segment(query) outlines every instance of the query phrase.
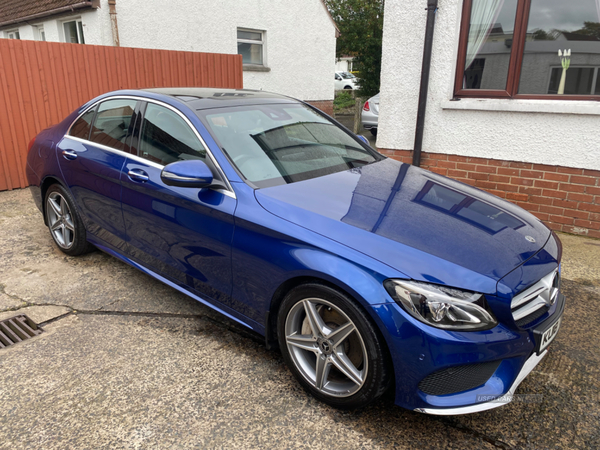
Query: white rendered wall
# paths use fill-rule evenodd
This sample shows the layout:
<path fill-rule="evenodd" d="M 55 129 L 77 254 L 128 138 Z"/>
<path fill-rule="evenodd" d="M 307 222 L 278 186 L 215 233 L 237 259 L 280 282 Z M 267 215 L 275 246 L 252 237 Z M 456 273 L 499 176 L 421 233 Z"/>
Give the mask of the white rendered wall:
<path fill-rule="evenodd" d="M 120 42 L 121 46 L 233 54 L 237 54 L 237 27 L 266 31 L 265 61 L 271 72 L 244 72 L 244 87 L 250 89 L 261 89 L 284 94 L 304 100 L 330 100 L 334 99 L 335 40 L 335 28 L 321 0 L 221 0 L 217 2 L 210 0 L 175 0 L 168 2 L 160 0 L 117 0 L 117 7 Z M 85 42 L 111 45 L 110 21 L 97 28 L 109 31 L 95 34 L 92 40 Z M 102 14 L 108 16 L 107 0 L 101 0 Z M 90 34 L 93 27 L 89 25 L 85 32 Z"/>
<path fill-rule="evenodd" d="M 335 27 L 321 0 L 221 0 L 217 2 L 211 0 L 117 0 L 116 6 L 121 46 L 186 51 L 237 54 L 237 27 L 266 31 L 265 64 L 270 68 L 269 72 L 244 71 L 244 87 L 250 89 L 261 89 L 283 94 L 304 100 L 334 100 L 335 52 L 336 48 Z M 86 45 L 113 45 L 108 0 L 101 0 L 99 10 L 85 9 L 46 20 L 34 21 L 32 25 L 43 24 L 47 41 L 64 41 L 62 22 L 74 18 L 82 18 Z M 19 29 L 22 39 L 34 39 L 33 28 L 29 25 L 20 25 L 9 29 Z"/>
<path fill-rule="evenodd" d="M 423 149 L 426 152 L 453 154 L 600 170 L 600 101 L 579 102 L 561 101 L 463 99 L 452 103 L 455 76 L 462 0 L 440 0 L 436 23 Z M 413 150 L 421 71 L 423 46 L 426 21 L 426 0 L 416 0 L 410 2 L 388 1 L 385 6 L 381 94 L 377 147 L 386 149 Z"/>

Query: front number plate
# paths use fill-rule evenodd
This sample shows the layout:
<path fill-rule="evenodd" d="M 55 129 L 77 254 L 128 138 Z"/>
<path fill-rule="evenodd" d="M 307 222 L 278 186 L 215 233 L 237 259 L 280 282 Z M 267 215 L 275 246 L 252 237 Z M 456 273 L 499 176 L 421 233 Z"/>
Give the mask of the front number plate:
<path fill-rule="evenodd" d="M 558 320 L 557 319 L 556 323 L 543 333 L 541 337 L 540 348 L 539 346 L 538 354 L 542 353 L 547 346 L 552 342 L 558 333 L 560 326 L 562 318 Z"/>

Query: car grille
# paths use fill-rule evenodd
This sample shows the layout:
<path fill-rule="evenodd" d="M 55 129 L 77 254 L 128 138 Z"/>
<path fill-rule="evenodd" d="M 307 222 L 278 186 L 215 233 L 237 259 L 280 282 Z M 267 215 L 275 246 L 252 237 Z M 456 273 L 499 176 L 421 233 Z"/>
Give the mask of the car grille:
<path fill-rule="evenodd" d="M 469 390 L 484 385 L 497 369 L 501 361 L 490 362 L 451 367 L 435 372 L 424 378 L 419 384 L 419 389 L 429 395 L 447 395 Z"/>
<path fill-rule="evenodd" d="M 540 318 L 546 314 L 550 308 L 556 301 L 558 297 L 560 286 L 560 275 L 558 270 L 554 270 L 534 285 L 514 297 L 511 303 L 511 309 L 513 317 L 517 326 L 524 328 L 534 324 Z"/>

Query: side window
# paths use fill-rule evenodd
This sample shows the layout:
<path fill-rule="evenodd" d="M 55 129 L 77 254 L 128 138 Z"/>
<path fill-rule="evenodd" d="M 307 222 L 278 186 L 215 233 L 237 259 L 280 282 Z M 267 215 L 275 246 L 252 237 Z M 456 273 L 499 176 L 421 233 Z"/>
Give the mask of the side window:
<path fill-rule="evenodd" d="M 89 140 L 89 136 L 91 128 L 91 124 L 93 120 L 96 110 L 96 106 L 81 116 L 72 126 L 69 135 L 75 137 L 81 138 L 82 139 Z"/>
<path fill-rule="evenodd" d="M 90 141 L 100 144 L 119 150 L 125 150 L 125 141 L 131 131 L 132 119 L 136 104 L 136 100 L 121 99 L 117 100 L 109 100 L 100 104 L 97 115 L 92 128 Z"/>
<path fill-rule="evenodd" d="M 201 159 L 206 159 L 206 150 L 190 127 L 179 115 L 164 107 L 149 102 L 145 111 L 140 144 L 140 156 L 151 161 L 164 165 L 180 160 Z"/>

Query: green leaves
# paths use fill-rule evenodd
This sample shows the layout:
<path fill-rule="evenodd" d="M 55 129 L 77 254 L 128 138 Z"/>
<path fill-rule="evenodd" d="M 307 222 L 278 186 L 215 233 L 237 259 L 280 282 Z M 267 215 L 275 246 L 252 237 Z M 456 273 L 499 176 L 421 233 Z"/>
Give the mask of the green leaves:
<path fill-rule="evenodd" d="M 382 50 L 383 21 L 384 9 L 384 0 L 324 0 L 337 25 L 341 34 L 337 41 L 337 48 L 336 53 L 338 57 L 347 55 L 354 56 L 353 66 L 360 80 L 360 88 L 359 95 L 365 97 L 371 97 L 379 92 Z"/>

